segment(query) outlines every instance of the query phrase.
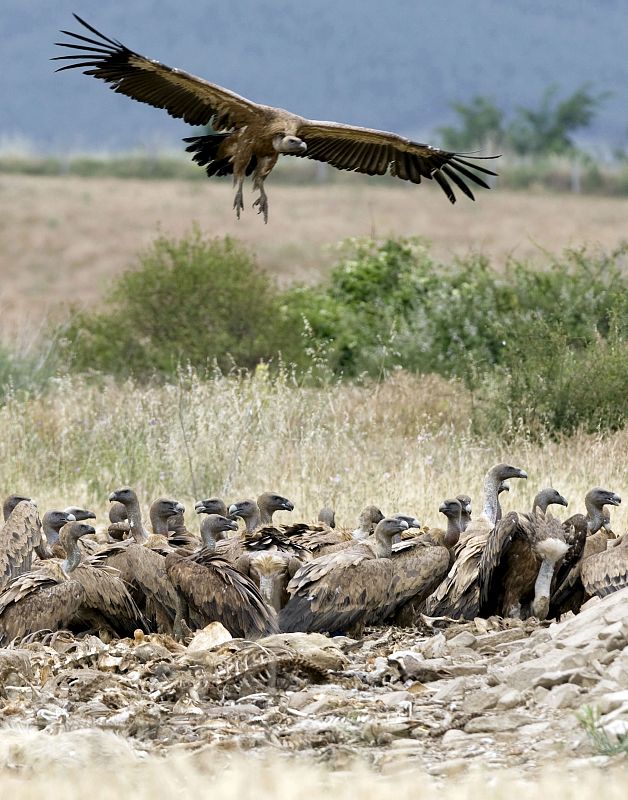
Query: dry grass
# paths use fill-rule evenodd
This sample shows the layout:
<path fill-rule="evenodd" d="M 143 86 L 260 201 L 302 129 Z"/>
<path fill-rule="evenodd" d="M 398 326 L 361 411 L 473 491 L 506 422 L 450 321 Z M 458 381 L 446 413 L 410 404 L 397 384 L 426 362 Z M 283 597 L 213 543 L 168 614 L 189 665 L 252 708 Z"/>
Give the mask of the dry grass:
<path fill-rule="evenodd" d="M 363 235 L 420 235 L 432 240 L 436 257 L 447 259 L 477 249 L 490 255 L 498 266 L 508 256 L 543 259 L 543 250 L 555 252 L 585 243 L 610 249 L 626 236 L 625 221 L 628 216 L 628 200 L 503 191 L 481 192 L 476 204 L 463 199 L 453 208 L 435 187 L 382 186 L 362 181 L 316 186 L 272 185 L 270 189 L 271 219 L 267 227 L 249 206 L 254 198 L 247 186 L 246 211 L 239 223 L 232 210 L 232 186 L 213 182 L 119 180 L 111 178 L 39 177 L 4 175 L 0 177 L 0 280 L 3 286 L 1 330 L 33 332 L 48 313 L 58 314 L 59 303 L 88 304 L 97 300 L 115 275 L 135 262 L 137 252 L 151 244 L 159 228 L 166 235 L 181 236 L 195 219 L 209 236 L 235 235 L 253 247 L 261 265 L 283 280 L 313 281 L 335 260 L 335 244 L 345 237 Z"/>
<path fill-rule="evenodd" d="M 413 800 L 419 790 L 422 800 L 437 800 L 445 796 L 450 800 L 467 800 L 474 797 L 489 797 L 499 800 L 515 796 L 522 800 L 551 797 L 555 800 L 623 800 L 628 790 L 628 775 L 622 768 L 595 770 L 589 765 L 570 774 L 552 770 L 539 775 L 475 770 L 444 779 L 433 779 L 412 762 L 396 757 L 392 748 L 389 763 L 378 774 L 358 762 L 335 772 L 298 760 L 278 760 L 253 754 L 228 756 L 210 748 L 202 749 L 193 755 L 170 756 L 167 760 L 152 756 L 136 756 L 123 740 L 103 731 L 75 731 L 54 736 L 33 731 L 5 731 L 0 731 L 0 789 L 2 796 L 17 800 L 44 797 L 62 797 L 66 800 L 82 800 L 86 797 L 102 800 L 132 797 L 136 800 L 182 797 L 258 800 L 300 800 L 306 796 L 312 800 L 332 796 L 339 800 Z"/>
<path fill-rule="evenodd" d="M 280 491 L 296 503 L 296 513 L 277 515 L 283 521 L 314 518 L 319 507 L 329 503 L 336 507 L 340 524 L 350 525 L 367 502 L 380 505 L 386 514 L 407 509 L 431 526 L 441 521 L 437 509 L 443 498 L 465 491 L 471 495 L 479 512 L 483 474 L 495 463 L 505 459 L 529 471 L 529 481 L 513 481 L 506 508 L 527 509 L 539 488 L 552 484 L 571 501 L 568 513 L 582 509 L 584 492 L 597 484 L 625 495 L 627 479 L 628 430 L 605 436 L 580 435 L 561 443 L 480 441 L 470 436 L 467 423 L 471 399 L 459 385 L 435 378 L 420 378 L 401 373 L 381 385 L 364 387 L 339 385 L 324 389 L 302 388 L 286 375 L 273 383 L 262 369 L 254 377 L 242 379 L 219 377 L 203 383 L 193 375 L 183 376 L 179 384 L 154 387 L 129 384 L 94 386 L 80 380 L 60 379 L 43 398 L 9 401 L 0 411 L 0 486 L 34 496 L 42 509 L 84 503 L 105 514 L 109 491 L 127 482 L 137 488 L 144 504 L 162 494 L 174 495 L 191 507 L 193 499 L 218 494 L 230 501 L 266 490 Z M 613 526 L 619 533 L 628 529 L 626 505 L 613 510 Z"/>

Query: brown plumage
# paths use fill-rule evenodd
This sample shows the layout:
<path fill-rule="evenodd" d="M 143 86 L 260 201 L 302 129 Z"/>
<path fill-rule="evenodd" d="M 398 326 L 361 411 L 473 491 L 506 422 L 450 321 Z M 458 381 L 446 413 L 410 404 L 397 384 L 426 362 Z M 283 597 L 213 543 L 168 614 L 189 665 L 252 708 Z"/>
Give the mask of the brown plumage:
<path fill-rule="evenodd" d="M 325 528 L 319 529 L 311 525 L 304 530 L 298 526 L 291 526 L 286 529 L 286 534 L 294 541 L 306 548 L 316 557 L 341 551 L 358 541 L 366 540 L 372 535 L 377 524 L 385 518 L 379 508 L 373 505 L 368 505 L 360 512 L 357 529 L 341 529 L 329 530 Z"/>
<path fill-rule="evenodd" d="M 363 624 L 382 607 L 388 603 L 390 589 L 394 574 L 392 555 L 392 537 L 408 526 L 404 521 L 392 518 L 387 518 L 378 523 L 373 537 L 367 540 L 360 541 L 339 552 L 321 556 L 306 563 L 298 570 L 288 585 L 290 599 L 279 615 L 279 625 L 283 632 L 301 631 L 338 632 Z"/>
<path fill-rule="evenodd" d="M 569 558 L 570 554 L 566 556 L 565 561 L 570 560 L 559 572 L 552 595 L 549 614 L 549 618 L 559 618 L 568 611 L 579 612 L 581 606 L 589 596 L 585 589 L 581 576 L 581 571 L 590 558 L 606 551 L 608 542 L 615 536 L 608 528 L 610 517 L 604 507 L 606 505 L 617 505 L 622 501 L 615 493 L 596 486 L 586 494 L 585 499 L 586 515 L 576 514 L 566 520 L 563 525 L 568 535 L 575 540 L 584 540 L 584 546 L 579 549 L 579 556 Z"/>
<path fill-rule="evenodd" d="M 29 500 L 13 495 L 4 502 L 5 521 L 0 531 L 0 591 L 8 584 L 10 580 L 31 568 L 34 552 L 45 545 L 41 529 L 41 525 L 36 505 Z"/>
<path fill-rule="evenodd" d="M 527 478 L 526 472 L 503 462 L 490 469 L 484 478 L 484 503 L 483 510 L 479 517 L 471 521 L 455 547 L 455 560 L 447 575 L 431 596 L 427 600 L 425 606 L 426 613 L 432 616 L 446 616 L 457 618 L 473 619 L 478 615 L 479 605 L 478 566 L 486 543 L 500 513 L 499 492 L 501 483 L 511 478 Z"/>
<path fill-rule="evenodd" d="M 227 561 L 215 554 L 214 544 L 217 534 L 234 529 L 238 526 L 231 519 L 217 515 L 208 515 L 203 521 L 201 530 L 204 546 L 194 554 L 185 556 L 173 553 L 166 556 L 166 572 L 177 592 L 179 600 L 175 633 L 184 621 L 191 630 L 204 627 L 214 621 L 218 621 L 235 637 L 254 639 L 277 631 L 274 613 L 266 604 L 253 582 Z M 206 536 L 211 531 L 212 537 Z"/>
<path fill-rule="evenodd" d="M 288 601 L 287 587 L 290 580 L 303 564 L 304 560 L 289 553 L 278 550 L 262 550 L 260 551 L 250 551 L 242 555 L 238 560 L 236 565 L 238 569 L 255 583 L 268 606 L 272 608 L 278 613 Z"/>
<path fill-rule="evenodd" d="M 253 185 L 261 194 L 254 204 L 267 222 L 268 205 L 263 183 L 282 154 L 300 156 L 328 163 L 337 168 L 373 175 L 391 175 L 418 185 L 424 179 L 435 180 L 453 204 L 456 199 L 451 183 L 473 200 L 468 181 L 489 189 L 487 182 L 476 173 L 491 175 L 495 173 L 455 153 L 412 141 L 394 133 L 358 127 L 334 122 L 309 120 L 282 109 L 257 104 L 226 89 L 133 52 L 119 42 L 103 35 L 75 14 L 77 20 L 92 36 L 61 31 L 74 41 L 57 44 L 78 53 L 59 56 L 55 59 L 70 62 L 58 70 L 79 69 L 109 84 L 113 90 L 139 101 L 160 108 L 192 125 L 211 125 L 215 133 L 185 139 L 195 161 L 206 168 L 208 175 L 233 175 L 238 188 L 234 203 L 238 218 L 243 207 L 242 188 L 245 176 L 253 173 Z"/>
<path fill-rule="evenodd" d="M 166 573 L 165 556 L 175 550 L 162 533 L 149 535 L 143 526 L 140 507 L 135 492 L 127 486 L 110 494 L 110 501 L 124 503 L 127 509 L 131 538 L 127 541 L 100 549 L 99 555 L 108 565 L 118 569 L 122 578 L 129 586 L 132 596 L 144 615 L 151 630 L 172 635 L 178 607 L 177 594 Z M 154 505 L 153 520 L 159 531 L 163 530 L 167 519 L 178 512 L 178 501 L 162 498 Z"/>
<path fill-rule="evenodd" d="M 549 505 L 556 504 L 567 506 L 567 501 L 556 490 L 549 488 L 538 493 L 534 500 L 531 513 L 522 514 L 512 511 L 499 521 L 489 536 L 480 560 L 478 576 L 480 590 L 479 605 L 479 615 L 485 617 L 495 615 L 520 618 L 529 614 L 545 620 L 549 609 L 552 580 L 557 562 L 563 559 L 569 549 L 562 524 L 546 512 Z"/>
<path fill-rule="evenodd" d="M 0 596 L 0 641 L 5 643 L 42 630 L 55 630 L 66 627 L 76 632 L 93 628 L 106 631 L 110 634 L 131 636 L 137 628 L 143 627 L 142 616 L 116 571 L 104 566 L 98 561 L 87 560 L 81 563 L 81 554 L 76 542 L 80 537 L 94 533 L 94 527 L 81 522 L 70 522 L 61 529 L 60 540 L 67 555 L 64 560 L 50 559 L 40 565 L 38 569 L 20 575 L 7 586 Z"/>

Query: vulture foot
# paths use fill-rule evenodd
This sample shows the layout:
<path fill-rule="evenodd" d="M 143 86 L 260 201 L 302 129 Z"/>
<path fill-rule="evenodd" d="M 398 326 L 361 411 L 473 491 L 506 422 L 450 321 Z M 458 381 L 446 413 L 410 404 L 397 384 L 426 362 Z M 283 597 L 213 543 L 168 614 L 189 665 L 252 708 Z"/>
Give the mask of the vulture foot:
<path fill-rule="evenodd" d="M 236 193 L 234 200 L 233 207 L 236 210 L 237 218 L 240 219 L 240 213 L 244 210 L 243 195 L 243 189 L 241 186 Z"/>
<path fill-rule="evenodd" d="M 266 225 L 268 221 L 268 204 L 267 195 L 262 188 L 259 198 L 253 202 L 253 207 L 259 206 L 258 214 L 262 214 Z"/>

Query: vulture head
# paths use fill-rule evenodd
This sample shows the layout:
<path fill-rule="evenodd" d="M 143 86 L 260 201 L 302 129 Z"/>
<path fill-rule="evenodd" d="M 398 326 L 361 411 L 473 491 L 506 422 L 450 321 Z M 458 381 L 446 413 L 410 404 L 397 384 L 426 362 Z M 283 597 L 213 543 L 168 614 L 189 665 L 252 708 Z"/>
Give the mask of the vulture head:
<path fill-rule="evenodd" d="M 151 505 L 149 513 L 153 532 L 168 536 L 167 521 L 169 518 L 185 512 L 185 507 L 176 500 L 162 497 L 154 501 Z"/>
<path fill-rule="evenodd" d="M 391 516 L 396 519 L 404 520 L 407 524 L 408 528 L 421 529 L 421 524 L 417 518 L 411 515 L 406 515 L 401 513 L 397 513 Z"/>
<path fill-rule="evenodd" d="M 463 508 L 462 504 L 459 498 L 445 499 L 439 508 L 439 512 L 443 514 L 448 519 L 458 520 L 462 512 Z"/>
<path fill-rule="evenodd" d="M 305 142 L 297 136 L 280 133 L 273 137 L 272 144 L 276 152 L 286 154 L 302 154 L 307 150 L 307 146 Z"/>
<path fill-rule="evenodd" d="M 225 503 L 219 498 L 213 497 L 197 501 L 194 506 L 196 514 L 217 514 L 223 516 L 228 516 L 228 511 Z"/>
<path fill-rule="evenodd" d="M 126 486 L 112 492 L 109 496 L 109 503 L 118 502 L 122 504 L 126 507 L 139 501 L 134 490 L 130 487 Z"/>
<path fill-rule="evenodd" d="M 92 510 L 85 509 L 78 507 L 72 506 L 65 509 L 64 508 L 64 512 L 69 514 L 73 516 L 76 521 L 84 521 L 90 519 L 96 519 L 96 515 Z"/>
<path fill-rule="evenodd" d="M 292 512 L 294 509 L 294 504 L 286 498 L 271 492 L 267 492 L 260 495 L 257 499 L 257 505 L 262 514 L 266 513 L 270 516 L 277 511 L 283 511 L 281 510 Z"/>
<path fill-rule="evenodd" d="M 63 511 L 52 510 L 45 513 L 42 520 L 42 527 L 50 545 L 51 542 L 51 533 L 55 542 L 59 539 L 58 535 L 61 528 L 68 523 L 76 521 L 76 516 L 67 509 Z"/>
<path fill-rule="evenodd" d="M 497 490 L 500 491 L 500 488 L 503 482 L 511 478 L 516 478 L 527 479 L 528 475 L 525 471 L 505 463 L 501 463 L 493 467 L 489 472 L 489 473 L 496 481 Z"/>
<path fill-rule="evenodd" d="M 232 519 L 240 518 L 246 521 L 253 518 L 260 513 L 256 501 L 251 499 L 247 499 L 231 504 L 228 509 L 228 514 Z M 197 513 L 207 513 L 203 511 L 197 511 Z"/>
<path fill-rule="evenodd" d="M 379 508 L 373 505 L 369 505 L 362 510 L 359 517 L 359 526 L 353 533 L 353 537 L 359 539 L 368 537 L 375 530 L 375 526 L 384 519 L 384 516 Z"/>
<path fill-rule="evenodd" d="M 588 492 L 585 499 L 585 503 L 588 500 L 590 504 L 600 509 L 605 505 L 619 506 L 621 502 L 621 497 L 615 493 L 598 487 L 596 487 Z"/>
<path fill-rule="evenodd" d="M 14 494 L 6 498 L 3 503 L 3 517 L 6 522 L 8 518 L 20 501 L 31 501 L 31 498 Z"/>
<path fill-rule="evenodd" d="M 405 520 L 393 517 L 383 519 L 377 524 L 374 535 L 377 543 L 380 547 L 381 552 L 378 556 L 390 556 L 392 549 L 392 542 L 394 537 L 403 531 L 408 529 L 408 524 Z"/>
<path fill-rule="evenodd" d="M 233 531 L 237 530 L 237 523 L 233 520 L 220 514 L 209 514 L 201 521 L 200 531 L 202 540 L 205 547 L 211 552 L 215 551 L 217 540 L 225 538 L 226 531 Z"/>
<path fill-rule="evenodd" d="M 555 504 L 567 507 L 569 502 L 556 490 L 552 488 L 546 488 L 539 492 L 534 499 L 532 509 L 534 513 L 537 509 L 542 512 L 544 515 L 549 505 Z"/>

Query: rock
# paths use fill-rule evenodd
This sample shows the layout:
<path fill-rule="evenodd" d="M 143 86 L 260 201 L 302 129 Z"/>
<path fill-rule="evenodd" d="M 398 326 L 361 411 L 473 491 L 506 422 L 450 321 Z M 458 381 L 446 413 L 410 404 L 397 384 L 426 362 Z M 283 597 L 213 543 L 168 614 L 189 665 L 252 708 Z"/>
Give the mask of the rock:
<path fill-rule="evenodd" d="M 534 680 L 532 686 L 541 686 L 548 689 L 561 684 L 570 683 L 576 684 L 582 686 L 594 686 L 598 683 L 599 676 L 592 672 L 582 669 L 575 668 L 575 669 L 560 670 L 543 674 Z"/>
<path fill-rule="evenodd" d="M 617 719 L 601 726 L 604 732 L 612 742 L 619 743 L 625 741 L 628 736 L 628 719 Z"/>
<path fill-rule="evenodd" d="M 499 715 L 485 715 L 477 717 L 469 721 L 464 727 L 465 732 L 470 733 L 495 733 L 515 730 L 526 724 L 530 723 L 530 718 L 519 714 L 501 714 Z"/>
<path fill-rule="evenodd" d="M 477 641 L 476 637 L 470 631 L 463 631 L 452 638 L 448 640 L 448 648 L 473 648 Z"/>
<path fill-rule="evenodd" d="M 468 761 L 463 758 L 454 758 L 437 764 L 433 764 L 427 767 L 428 774 L 436 776 L 445 776 L 449 777 L 461 774 L 468 770 Z"/>
<path fill-rule="evenodd" d="M 518 706 L 524 704 L 525 700 L 521 692 L 515 689 L 507 689 L 502 692 L 497 702 L 497 707 L 501 709 L 510 709 Z"/>
<path fill-rule="evenodd" d="M 596 703 L 598 709 L 600 714 L 605 715 L 618 708 L 622 707 L 628 703 L 628 690 L 622 690 L 616 692 L 608 693 L 599 698 Z"/>
<path fill-rule="evenodd" d="M 412 704 L 416 697 L 408 691 L 402 690 L 400 691 L 391 691 L 383 695 L 378 696 L 377 700 L 387 706 L 392 707 L 404 704 Z"/>
<path fill-rule="evenodd" d="M 445 732 L 442 738 L 442 743 L 444 746 L 455 745 L 459 743 L 467 740 L 470 738 L 469 734 L 462 730 L 458 729 L 450 729 Z"/>
<path fill-rule="evenodd" d="M 213 622 L 195 633 L 187 648 L 189 653 L 196 653 L 204 650 L 208 650 L 216 646 L 231 640 L 233 637 L 220 622 Z"/>
<path fill-rule="evenodd" d="M 589 660 L 584 653 L 573 651 L 555 651 L 551 650 L 543 657 L 525 661 L 519 664 L 506 667 L 494 666 L 489 671 L 489 675 L 493 684 L 503 683 L 511 688 L 522 690 L 534 685 L 534 681 L 545 674 L 585 667 Z"/>
<path fill-rule="evenodd" d="M 453 700 L 464 695 L 468 683 L 465 678 L 460 677 L 452 680 L 443 681 L 431 697 L 431 701 L 435 703 L 442 703 L 447 704 Z"/>
<path fill-rule="evenodd" d="M 447 654 L 447 641 L 443 633 L 439 633 L 416 646 L 416 650 L 422 654 L 425 659 L 441 658 Z"/>
<path fill-rule="evenodd" d="M 498 687 L 481 691 L 472 692 L 465 696 L 462 705 L 463 712 L 467 714 L 478 714 L 492 708 L 496 705 L 501 692 L 501 688 Z"/>
<path fill-rule="evenodd" d="M 575 685 L 571 683 L 554 686 L 548 694 L 544 697 L 543 702 L 547 705 L 554 708 L 573 708 L 580 704 L 581 694 L 580 689 Z"/>

